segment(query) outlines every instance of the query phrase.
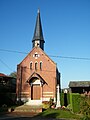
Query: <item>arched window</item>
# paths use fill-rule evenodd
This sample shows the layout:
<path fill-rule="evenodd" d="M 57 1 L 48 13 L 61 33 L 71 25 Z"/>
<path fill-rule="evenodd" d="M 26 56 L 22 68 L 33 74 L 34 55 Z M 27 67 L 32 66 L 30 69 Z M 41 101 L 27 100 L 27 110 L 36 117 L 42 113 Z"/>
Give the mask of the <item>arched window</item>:
<path fill-rule="evenodd" d="M 37 67 L 38 63 L 36 61 L 35 63 L 35 70 L 37 70 Z"/>
<path fill-rule="evenodd" d="M 40 62 L 40 70 L 42 70 L 42 62 Z"/>
<path fill-rule="evenodd" d="M 30 62 L 30 68 L 32 71 L 32 62 Z"/>

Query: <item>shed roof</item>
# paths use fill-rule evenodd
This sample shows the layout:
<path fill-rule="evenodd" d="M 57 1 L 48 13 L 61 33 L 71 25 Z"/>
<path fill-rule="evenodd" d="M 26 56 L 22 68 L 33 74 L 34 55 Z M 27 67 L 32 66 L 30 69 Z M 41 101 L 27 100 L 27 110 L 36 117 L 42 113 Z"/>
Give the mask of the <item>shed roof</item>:
<path fill-rule="evenodd" d="M 70 89 L 72 87 L 90 87 L 90 81 L 70 81 L 69 85 Z"/>

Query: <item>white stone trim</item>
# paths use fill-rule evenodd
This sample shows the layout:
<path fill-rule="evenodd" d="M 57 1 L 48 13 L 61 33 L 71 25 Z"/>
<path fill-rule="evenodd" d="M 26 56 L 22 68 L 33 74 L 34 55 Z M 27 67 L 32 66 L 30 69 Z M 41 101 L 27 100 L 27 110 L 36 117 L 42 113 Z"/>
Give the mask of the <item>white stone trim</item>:
<path fill-rule="evenodd" d="M 29 99 L 29 101 L 24 104 L 28 105 L 42 105 L 42 100 L 33 100 Z"/>
<path fill-rule="evenodd" d="M 45 96 L 54 96 L 52 95 L 42 95 Z"/>
<path fill-rule="evenodd" d="M 53 95 L 53 92 L 43 92 L 44 94 L 48 93 L 46 94 L 52 93 Z"/>
<path fill-rule="evenodd" d="M 43 98 L 43 101 L 50 101 L 50 98 Z"/>
<path fill-rule="evenodd" d="M 21 92 L 21 94 L 29 94 L 29 92 Z"/>
<path fill-rule="evenodd" d="M 50 101 L 50 97 L 48 98 L 44 98 L 43 96 L 43 101 Z M 56 103 L 56 98 L 54 96 L 54 103 Z"/>

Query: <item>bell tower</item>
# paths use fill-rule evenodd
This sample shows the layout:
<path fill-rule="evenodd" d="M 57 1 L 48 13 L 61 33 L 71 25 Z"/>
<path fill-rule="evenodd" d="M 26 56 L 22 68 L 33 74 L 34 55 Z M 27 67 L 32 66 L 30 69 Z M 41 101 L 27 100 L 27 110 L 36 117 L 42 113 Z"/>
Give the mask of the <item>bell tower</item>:
<path fill-rule="evenodd" d="M 33 38 L 32 43 L 32 47 L 40 47 L 43 51 L 44 49 L 44 44 L 45 42 L 43 36 L 42 28 L 40 14 L 40 10 L 38 8 L 38 12 L 37 16 L 35 29 Z"/>

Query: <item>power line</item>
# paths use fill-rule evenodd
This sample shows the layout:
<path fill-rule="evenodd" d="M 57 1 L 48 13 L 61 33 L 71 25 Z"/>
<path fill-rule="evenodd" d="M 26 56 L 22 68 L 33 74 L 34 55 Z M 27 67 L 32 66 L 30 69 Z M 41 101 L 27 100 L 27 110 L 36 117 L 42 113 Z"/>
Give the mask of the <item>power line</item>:
<path fill-rule="evenodd" d="M 48 55 L 49 57 L 62 58 L 67 59 L 80 60 L 90 60 L 90 58 L 81 57 L 77 57 L 65 56 L 60 56 L 52 55 Z M 0 49 L 0 51 L 5 52 L 20 53 L 21 54 L 28 54 L 28 52 L 24 52 L 11 50 L 4 49 Z M 42 55 L 42 54 L 41 53 L 41 55 Z"/>
<path fill-rule="evenodd" d="M 0 59 L 0 62 L 11 71 L 13 70 L 4 62 Z"/>
<path fill-rule="evenodd" d="M 24 54 L 29 54 L 26 52 L 16 51 L 12 50 L 2 49 L 0 49 L 0 51 L 7 52 L 17 53 Z"/>
<path fill-rule="evenodd" d="M 73 57 L 67 56 L 69 57 L 63 56 L 57 56 L 49 55 L 52 57 L 62 58 L 69 59 L 75 59 L 86 60 L 90 60 L 90 58 L 78 57 Z"/>
<path fill-rule="evenodd" d="M 53 55 L 49 55 L 50 57 L 61 58 L 67 59 L 80 60 L 90 60 L 90 58 L 79 57 L 75 57 L 65 56 L 59 56 Z M 29 54 L 26 52 L 16 51 L 12 50 L 2 49 L 0 49 L 0 51 L 5 52 L 9 52 L 23 54 Z M 5 66 L 11 71 L 13 70 L 4 62 L 0 59 L 0 62 Z M 54 72 L 52 71 L 47 71 L 50 72 Z M 45 54 L 40 54 L 43 55 Z M 43 71 L 45 71 L 44 69 Z"/>

